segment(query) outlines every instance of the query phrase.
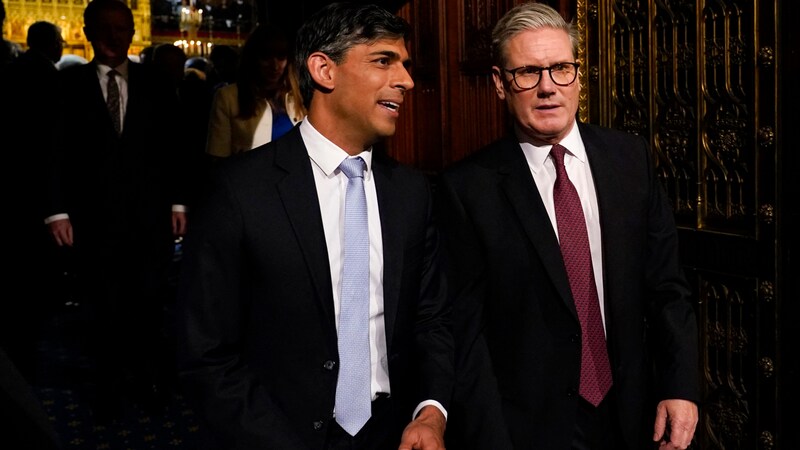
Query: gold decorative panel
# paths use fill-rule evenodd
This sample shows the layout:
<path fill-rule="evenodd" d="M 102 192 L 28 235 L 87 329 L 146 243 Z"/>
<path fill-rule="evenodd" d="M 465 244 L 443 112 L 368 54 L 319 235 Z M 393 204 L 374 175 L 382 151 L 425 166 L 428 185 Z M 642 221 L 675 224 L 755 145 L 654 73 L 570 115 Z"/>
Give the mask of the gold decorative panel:
<path fill-rule="evenodd" d="M 789 307 L 785 295 L 795 275 L 784 272 L 786 257 L 783 241 L 792 246 L 785 227 L 786 219 L 798 215 L 785 207 L 792 202 L 790 168 L 781 169 L 777 163 L 795 149 L 782 147 L 781 137 L 798 136 L 780 129 L 781 101 L 796 102 L 781 97 L 778 70 L 785 64 L 779 40 L 781 26 L 780 2 L 749 0 L 578 0 L 576 17 L 585 44 L 580 119 L 639 134 L 650 141 L 659 177 L 665 188 L 679 227 L 682 262 L 694 282 L 699 322 L 704 394 L 695 449 L 779 449 L 792 439 L 780 433 L 778 395 L 784 379 L 780 369 L 787 365 L 781 358 L 779 310 Z"/>
<path fill-rule="evenodd" d="M 64 54 L 75 54 L 90 60 L 93 56 L 91 46 L 83 34 L 83 12 L 89 0 L 4 0 L 7 14 L 4 33 L 7 39 L 25 46 L 28 27 L 36 21 L 47 21 L 55 24 L 61 28 L 62 36 L 66 40 Z M 130 54 L 137 54 L 151 42 L 151 25 L 150 0 L 129 0 L 125 2 L 131 7 L 134 17 L 135 34 L 130 50 Z"/>

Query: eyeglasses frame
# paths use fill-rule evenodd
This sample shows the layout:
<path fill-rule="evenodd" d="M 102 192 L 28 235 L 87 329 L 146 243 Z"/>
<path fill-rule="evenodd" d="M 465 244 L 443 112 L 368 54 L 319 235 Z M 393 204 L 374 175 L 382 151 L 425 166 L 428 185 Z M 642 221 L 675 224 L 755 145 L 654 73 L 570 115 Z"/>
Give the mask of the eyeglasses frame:
<path fill-rule="evenodd" d="M 542 72 L 547 71 L 554 84 L 563 87 L 571 85 L 577 80 L 578 70 L 581 64 L 578 62 L 561 62 L 545 67 L 526 65 L 511 69 L 501 68 L 504 72 L 508 72 L 512 75 L 512 79 L 517 88 L 524 90 L 528 90 L 535 89 L 541 81 L 542 77 Z M 528 88 L 521 87 L 516 79 L 516 72 L 525 68 L 534 68 L 539 74 L 539 79 L 534 85 Z M 564 65 L 569 65 L 574 67 L 575 71 L 575 76 L 571 82 L 564 84 L 559 83 L 553 78 L 552 69 L 557 66 L 562 66 Z"/>

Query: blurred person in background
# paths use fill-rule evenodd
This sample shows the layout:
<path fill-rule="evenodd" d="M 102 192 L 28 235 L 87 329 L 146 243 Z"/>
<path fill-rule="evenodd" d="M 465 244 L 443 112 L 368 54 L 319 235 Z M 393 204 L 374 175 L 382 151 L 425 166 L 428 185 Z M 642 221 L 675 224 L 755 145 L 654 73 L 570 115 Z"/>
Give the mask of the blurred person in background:
<path fill-rule="evenodd" d="M 215 158 L 225 158 L 263 145 L 283 135 L 307 115 L 300 93 L 296 70 L 290 54 L 290 45 L 285 35 L 275 27 L 261 24 L 249 36 L 243 48 L 236 83 L 218 89 L 215 93 L 210 115 L 206 153 Z"/>

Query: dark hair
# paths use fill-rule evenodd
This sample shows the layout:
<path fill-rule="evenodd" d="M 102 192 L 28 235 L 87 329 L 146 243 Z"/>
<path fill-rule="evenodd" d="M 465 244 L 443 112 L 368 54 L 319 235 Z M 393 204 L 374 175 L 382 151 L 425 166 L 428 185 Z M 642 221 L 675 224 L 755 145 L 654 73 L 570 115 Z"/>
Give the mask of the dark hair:
<path fill-rule="evenodd" d="M 116 10 L 125 13 L 131 26 L 133 27 L 134 23 L 133 15 L 131 10 L 124 1 L 116 0 L 91 0 L 84 11 L 84 26 L 91 28 L 97 25 L 101 14 L 104 11 L 111 11 Z"/>
<path fill-rule="evenodd" d="M 33 50 L 42 54 L 55 63 L 59 60 L 62 54 L 63 46 L 63 40 L 60 28 L 51 22 L 43 21 L 37 21 L 28 28 L 26 40 L 29 49 Z"/>
<path fill-rule="evenodd" d="M 410 31 L 409 25 L 405 20 L 374 4 L 333 3 L 316 12 L 299 29 L 296 40 L 295 56 L 300 82 L 300 87 L 306 106 L 310 104 L 315 86 L 306 64 L 308 57 L 313 53 L 318 51 L 325 54 L 338 64 L 342 62 L 348 50 L 357 45 L 372 43 L 382 39 L 394 39 L 407 38 Z"/>
<path fill-rule="evenodd" d="M 26 40 L 28 47 L 40 50 L 44 48 L 48 48 L 54 44 L 54 43 L 61 42 L 61 31 L 55 24 L 45 21 L 37 21 L 28 28 Z"/>

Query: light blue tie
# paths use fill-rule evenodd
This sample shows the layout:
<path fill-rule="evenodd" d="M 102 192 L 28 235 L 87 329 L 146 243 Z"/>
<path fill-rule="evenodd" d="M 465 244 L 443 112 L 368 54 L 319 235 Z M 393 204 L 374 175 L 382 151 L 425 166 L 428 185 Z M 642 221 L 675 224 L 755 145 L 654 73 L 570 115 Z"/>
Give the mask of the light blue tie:
<path fill-rule="evenodd" d="M 340 362 L 336 395 L 335 413 L 337 424 L 354 437 L 371 416 L 371 371 L 369 339 L 369 241 L 366 200 L 364 188 L 365 161 L 359 157 L 345 159 L 339 167 L 348 178 L 345 202 L 344 231 L 344 258 L 341 285 L 340 308 L 338 331 L 338 346 Z"/>

